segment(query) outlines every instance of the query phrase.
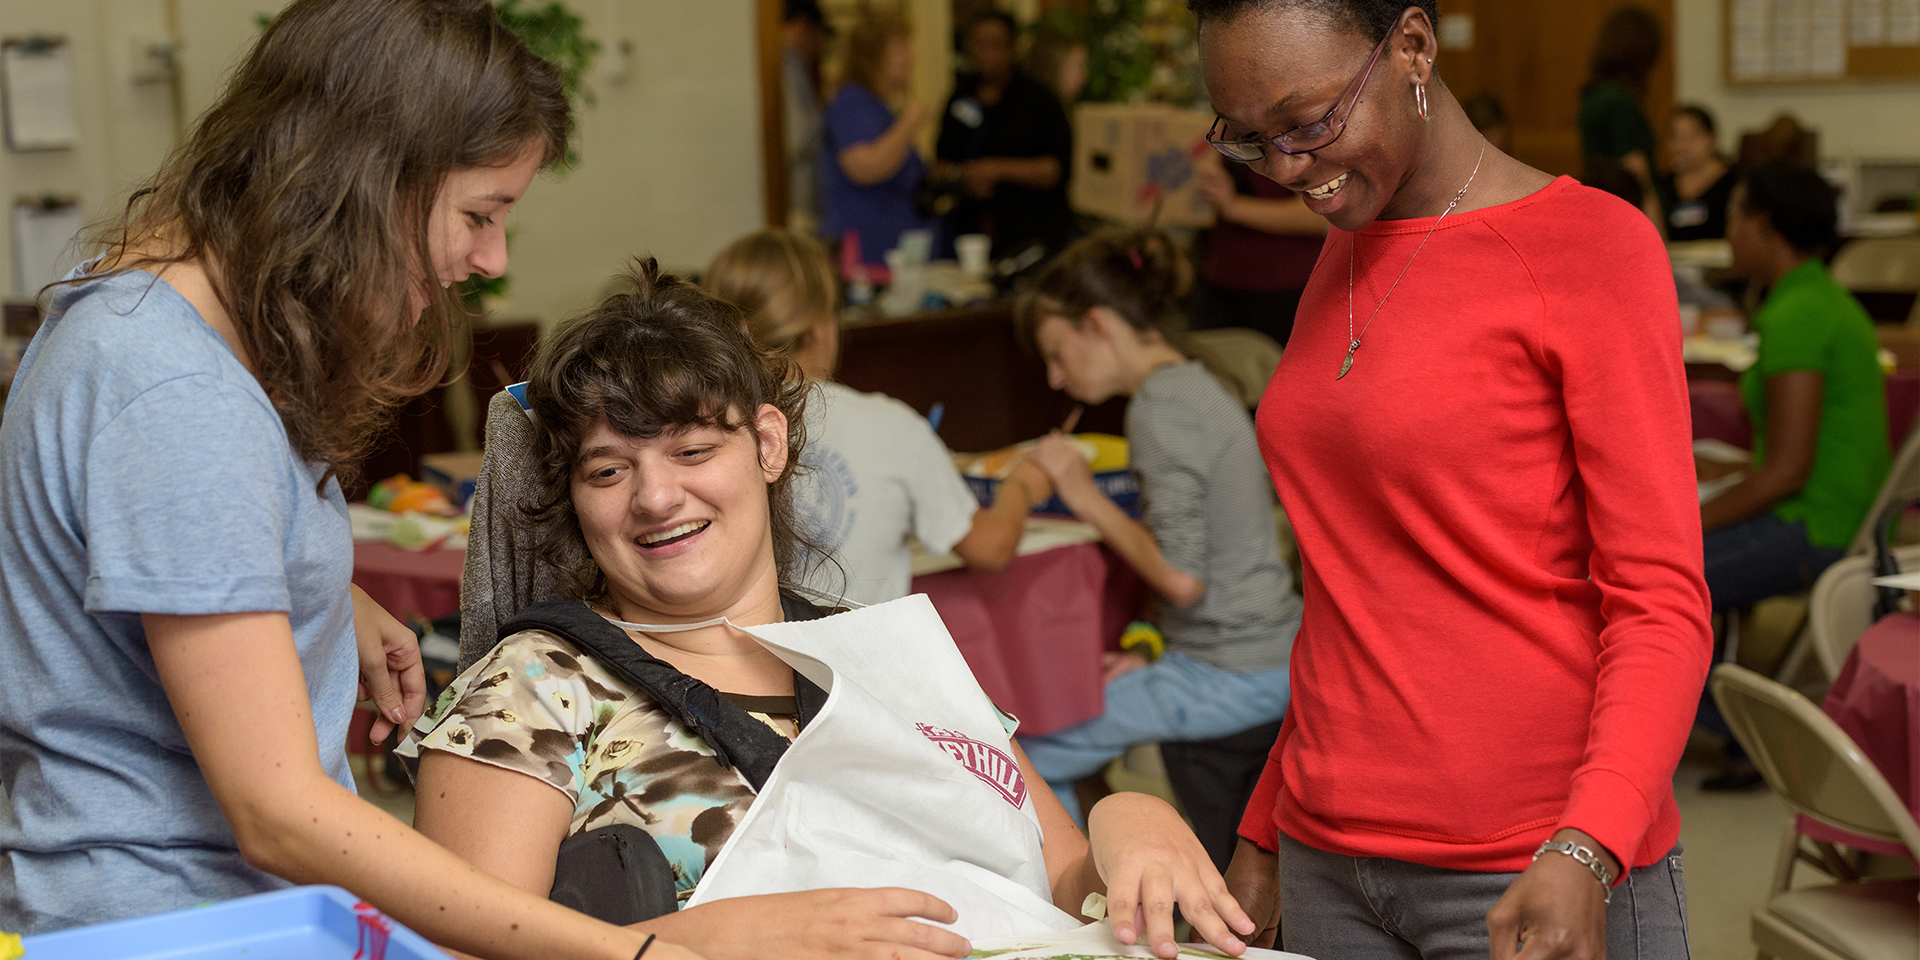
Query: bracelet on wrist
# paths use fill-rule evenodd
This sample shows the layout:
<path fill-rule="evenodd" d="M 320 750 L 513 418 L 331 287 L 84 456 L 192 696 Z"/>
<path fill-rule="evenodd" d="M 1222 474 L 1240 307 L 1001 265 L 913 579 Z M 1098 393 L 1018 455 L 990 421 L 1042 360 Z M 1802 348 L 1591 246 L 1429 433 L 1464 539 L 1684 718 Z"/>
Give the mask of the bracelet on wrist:
<path fill-rule="evenodd" d="M 642 960 L 656 939 L 657 935 L 650 933 L 635 955 L 633 960 Z"/>
<path fill-rule="evenodd" d="M 1532 857 L 1535 862 L 1548 852 L 1564 854 L 1587 868 L 1601 885 L 1603 892 L 1603 902 L 1610 905 L 1614 876 L 1594 850 L 1588 847 L 1576 843 L 1549 839 L 1541 844 Z"/>

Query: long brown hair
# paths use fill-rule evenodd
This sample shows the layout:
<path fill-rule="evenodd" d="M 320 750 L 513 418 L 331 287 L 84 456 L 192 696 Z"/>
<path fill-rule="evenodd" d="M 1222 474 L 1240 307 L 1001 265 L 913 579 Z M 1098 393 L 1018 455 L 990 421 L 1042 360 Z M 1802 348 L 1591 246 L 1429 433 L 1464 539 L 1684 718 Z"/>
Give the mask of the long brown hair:
<path fill-rule="evenodd" d="M 607 580 L 588 552 L 571 497 L 571 483 L 584 440 L 601 420 L 626 437 L 653 438 L 677 427 L 701 426 L 734 431 L 750 429 L 759 406 L 770 403 L 788 418 L 786 468 L 768 488 L 770 526 L 776 564 L 784 581 L 799 581 L 802 563 L 817 562 L 817 552 L 798 530 L 790 487 L 804 450 L 807 382 L 793 374 L 790 361 L 755 344 L 745 332 L 741 310 L 672 275 L 661 273 L 653 258 L 643 258 L 616 282 L 616 290 L 583 315 L 566 322 L 535 358 L 526 396 L 534 418 L 534 454 L 540 467 L 535 488 L 521 505 L 522 519 L 533 536 L 539 556 L 564 574 L 576 599 L 598 601 L 607 597 Z"/>
<path fill-rule="evenodd" d="M 549 165 L 562 157 L 572 124 L 559 73 L 501 24 L 487 0 L 297 0 L 269 25 L 223 91 L 158 173 L 133 192 L 120 223 L 101 232 L 108 272 L 201 261 L 264 389 L 282 418 L 291 444 L 302 457 L 327 464 L 330 475 L 348 472 L 397 405 L 441 379 L 465 314 L 434 280 L 427 232 L 433 204 L 446 177 L 457 169 L 510 164 L 532 145 Z M 408 294 L 424 289 L 415 274 L 425 269 L 429 306 L 415 319 Z"/>
<path fill-rule="evenodd" d="M 837 291 L 831 260 L 824 247 L 815 239 L 786 230 L 763 229 L 737 239 L 717 253 L 702 281 L 709 292 L 743 310 L 747 331 L 759 345 L 789 358 L 800 348 L 802 339 L 822 322 L 833 322 Z"/>

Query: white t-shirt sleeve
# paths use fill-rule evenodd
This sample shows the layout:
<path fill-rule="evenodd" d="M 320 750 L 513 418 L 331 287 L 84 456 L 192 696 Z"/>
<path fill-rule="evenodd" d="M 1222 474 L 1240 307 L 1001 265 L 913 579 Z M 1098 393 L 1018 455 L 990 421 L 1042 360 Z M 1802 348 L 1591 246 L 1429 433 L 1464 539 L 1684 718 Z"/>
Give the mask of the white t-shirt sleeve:
<path fill-rule="evenodd" d="M 974 514 L 981 507 L 953 463 L 951 454 L 926 421 L 903 404 L 898 404 L 900 447 L 912 515 L 912 532 L 928 552 L 946 553 L 971 531 Z"/>

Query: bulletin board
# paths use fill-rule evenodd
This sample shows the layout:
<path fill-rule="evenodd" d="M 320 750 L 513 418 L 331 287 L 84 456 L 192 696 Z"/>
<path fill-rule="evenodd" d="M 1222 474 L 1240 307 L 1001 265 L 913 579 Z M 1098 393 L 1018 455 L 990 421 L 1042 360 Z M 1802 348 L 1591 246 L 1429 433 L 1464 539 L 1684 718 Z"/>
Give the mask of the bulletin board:
<path fill-rule="evenodd" d="M 1725 81 L 1731 86 L 1830 84 L 1874 82 L 1920 83 L 1920 0 L 1725 0 Z"/>

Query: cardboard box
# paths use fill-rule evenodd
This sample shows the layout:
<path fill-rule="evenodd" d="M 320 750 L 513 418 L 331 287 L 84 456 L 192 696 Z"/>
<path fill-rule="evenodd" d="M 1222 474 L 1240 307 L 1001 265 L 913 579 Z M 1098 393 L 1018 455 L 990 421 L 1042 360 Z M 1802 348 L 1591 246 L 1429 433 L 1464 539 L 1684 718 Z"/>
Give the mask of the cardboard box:
<path fill-rule="evenodd" d="M 481 468 L 483 453 L 439 453 L 422 455 L 421 470 L 423 481 L 435 485 L 445 492 L 455 505 L 464 509 L 474 492 L 476 480 Z"/>
<path fill-rule="evenodd" d="M 1215 210 L 1196 188 L 1198 165 L 1219 159 L 1204 137 L 1214 118 L 1211 113 L 1163 105 L 1083 104 L 1076 108 L 1074 164 L 1069 200 L 1076 211 L 1132 224 L 1146 224 L 1158 206 L 1157 226 L 1211 226 Z"/>

